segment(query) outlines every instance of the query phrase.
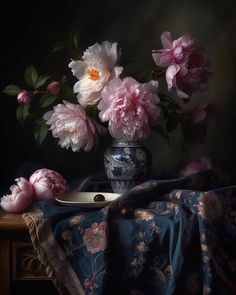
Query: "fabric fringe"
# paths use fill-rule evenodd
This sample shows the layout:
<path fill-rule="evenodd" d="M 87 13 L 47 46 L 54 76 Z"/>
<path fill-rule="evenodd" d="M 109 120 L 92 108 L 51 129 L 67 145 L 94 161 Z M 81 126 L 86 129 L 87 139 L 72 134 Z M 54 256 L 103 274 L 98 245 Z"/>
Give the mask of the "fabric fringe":
<path fill-rule="evenodd" d="M 51 278 L 53 283 L 59 294 L 64 295 L 74 294 L 79 295 L 84 295 L 84 291 L 80 282 L 69 265 L 65 266 L 66 272 L 65 276 L 62 272 L 61 264 L 67 260 L 65 259 L 62 251 L 57 244 L 55 240 L 50 240 L 50 235 L 52 235 L 51 226 L 50 222 L 46 219 L 43 218 L 43 214 L 41 210 L 35 206 L 32 206 L 28 212 L 24 212 L 22 216 L 28 228 L 31 240 L 35 251 L 40 262 L 45 268 L 46 273 L 49 278 Z M 55 268 L 53 266 L 50 262 L 50 256 L 53 262 L 58 261 L 58 262 Z M 61 259 L 54 259 L 58 256 Z M 52 252 L 54 255 L 49 256 Z M 59 271 L 60 275 L 57 275 Z"/>
<path fill-rule="evenodd" d="M 62 284 L 57 278 L 52 267 L 48 261 L 44 252 L 39 242 L 39 240 L 37 236 L 37 232 L 36 227 L 34 220 L 31 215 L 27 213 L 23 213 L 23 215 L 22 216 L 28 228 L 31 240 L 38 259 L 39 259 L 40 263 L 45 267 L 45 271 L 47 275 L 52 281 L 56 289 L 58 290 L 59 294 L 64 295 L 69 294 L 68 292 Z"/>

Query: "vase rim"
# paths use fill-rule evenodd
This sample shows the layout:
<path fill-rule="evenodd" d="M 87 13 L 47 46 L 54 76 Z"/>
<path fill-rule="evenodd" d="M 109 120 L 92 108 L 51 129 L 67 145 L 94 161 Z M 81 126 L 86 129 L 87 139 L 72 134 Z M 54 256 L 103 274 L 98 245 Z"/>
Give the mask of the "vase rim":
<path fill-rule="evenodd" d="M 143 142 L 140 140 L 130 140 L 118 138 L 113 138 L 112 141 L 112 146 L 123 147 L 130 147 L 130 146 L 134 147 L 138 147 L 143 146 Z"/>

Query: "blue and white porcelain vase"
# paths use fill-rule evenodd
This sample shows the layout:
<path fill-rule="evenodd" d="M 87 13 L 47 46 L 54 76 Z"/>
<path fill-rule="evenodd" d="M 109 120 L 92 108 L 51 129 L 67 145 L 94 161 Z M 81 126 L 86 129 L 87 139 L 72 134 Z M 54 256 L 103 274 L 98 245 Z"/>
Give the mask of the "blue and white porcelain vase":
<path fill-rule="evenodd" d="M 104 165 L 107 176 L 110 181 L 113 192 L 118 193 L 123 193 L 135 186 L 147 180 L 151 172 L 152 166 L 152 159 L 151 152 L 144 145 L 141 141 L 133 141 L 117 139 L 113 139 L 111 146 L 105 151 L 104 156 Z"/>

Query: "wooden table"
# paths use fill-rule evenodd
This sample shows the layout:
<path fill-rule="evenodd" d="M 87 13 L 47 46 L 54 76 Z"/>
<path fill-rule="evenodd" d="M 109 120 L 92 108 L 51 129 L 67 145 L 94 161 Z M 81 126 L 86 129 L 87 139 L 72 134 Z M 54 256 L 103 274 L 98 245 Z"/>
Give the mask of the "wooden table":
<path fill-rule="evenodd" d="M 42 294 L 42 292 L 46 292 L 46 294 L 57 294 L 57 293 L 51 281 L 47 276 L 44 268 L 40 263 L 33 248 L 28 231 L 28 229 L 23 219 L 21 214 L 9 214 L 5 212 L 0 208 L 0 295 L 17 294 L 33 294 Z"/>

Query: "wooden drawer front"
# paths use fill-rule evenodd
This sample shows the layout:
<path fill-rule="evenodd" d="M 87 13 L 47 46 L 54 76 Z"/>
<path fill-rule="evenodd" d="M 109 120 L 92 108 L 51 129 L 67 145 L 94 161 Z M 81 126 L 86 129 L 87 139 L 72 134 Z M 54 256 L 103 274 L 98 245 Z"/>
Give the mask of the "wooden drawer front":
<path fill-rule="evenodd" d="M 14 282 L 19 281 L 25 281 L 50 280 L 47 276 L 45 270 L 44 266 L 41 265 L 38 259 L 31 243 L 25 242 L 14 242 L 12 243 L 11 252 L 11 275 L 12 279 Z"/>

